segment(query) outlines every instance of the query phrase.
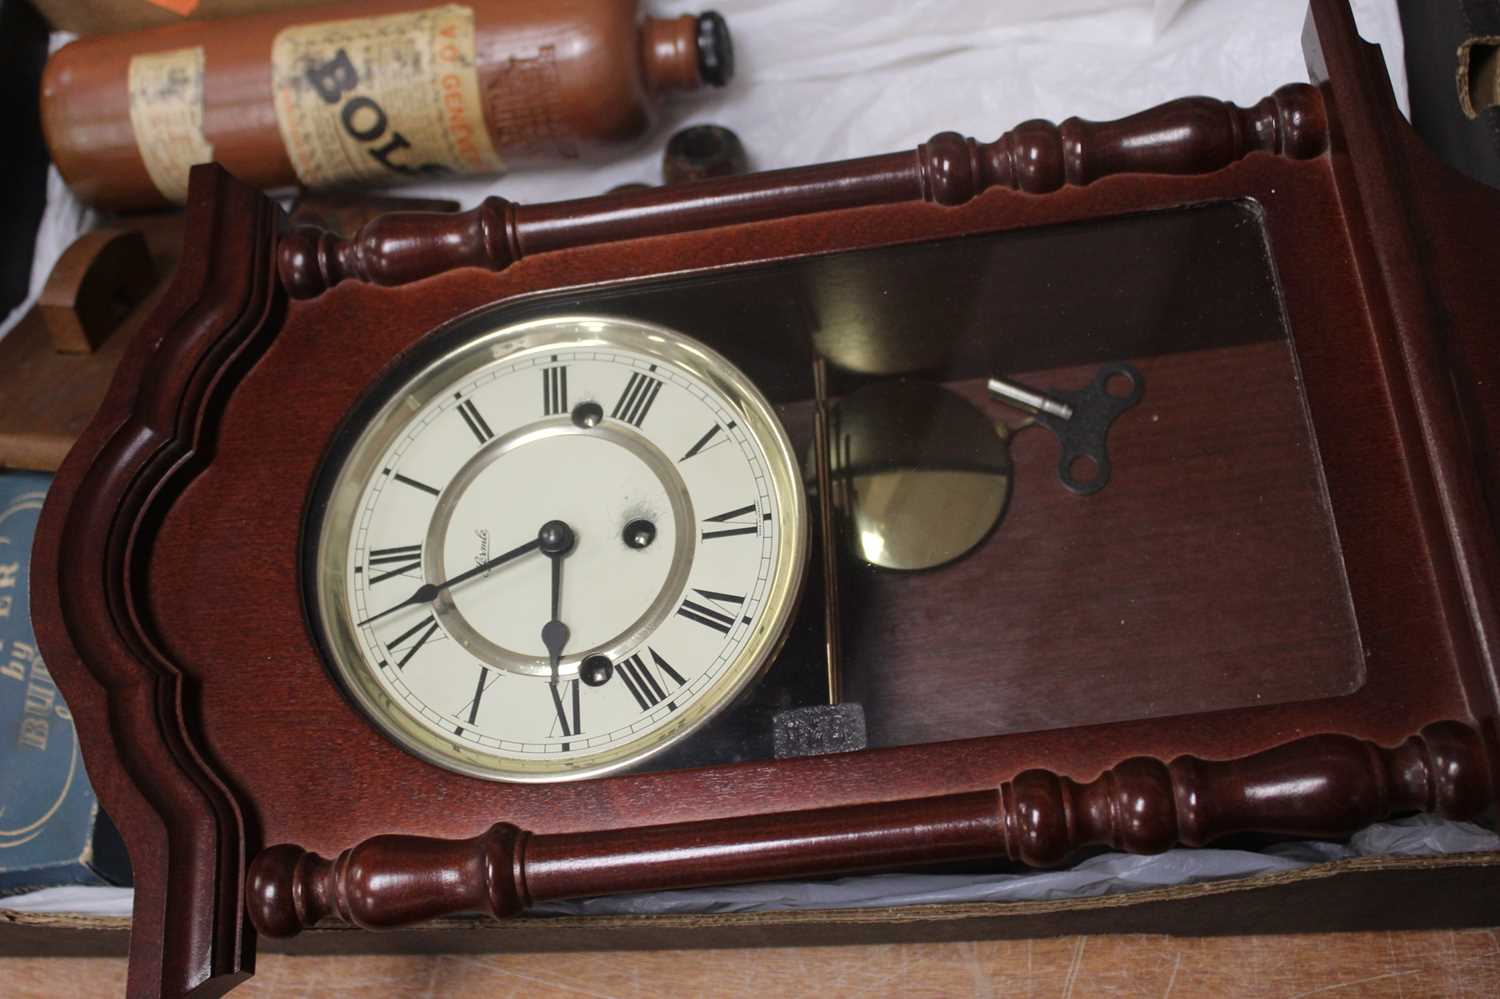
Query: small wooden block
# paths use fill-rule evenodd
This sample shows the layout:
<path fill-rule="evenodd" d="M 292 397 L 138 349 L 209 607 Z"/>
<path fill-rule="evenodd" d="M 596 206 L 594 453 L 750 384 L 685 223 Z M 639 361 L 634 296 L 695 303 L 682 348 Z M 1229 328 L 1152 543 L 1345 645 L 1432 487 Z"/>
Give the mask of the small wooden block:
<path fill-rule="evenodd" d="M 84 355 L 61 353 L 55 350 L 38 307 L 33 308 L 0 343 L 0 442 L 0 468 L 55 472 L 99 405 L 132 334 L 166 286 L 163 281 L 149 297 L 146 304 L 136 310 L 116 334 L 106 339 L 98 351 Z"/>
<path fill-rule="evenodd" d="M 61 255 L 40 295 L 38 306 L 55 350 L 67 354 L 92 354 L 156 285 L 156 270 L 144 235 L 136 230 L 100 229 L 81 236 Z"/>

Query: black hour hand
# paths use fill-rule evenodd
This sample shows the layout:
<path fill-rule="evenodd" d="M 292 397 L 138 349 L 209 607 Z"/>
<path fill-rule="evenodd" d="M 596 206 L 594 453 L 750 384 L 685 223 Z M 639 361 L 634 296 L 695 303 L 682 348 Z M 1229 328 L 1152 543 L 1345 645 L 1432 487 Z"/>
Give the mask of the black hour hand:
<path fill-rule="evenodd" d="M 541 637 L 548 654 L 552 671 L 552 684 L 557 684 L 561 656 L 570 636 L 568 626 L 560 619 L 561 599 L 562 559 L 571 552 L 576 541 L 575 535 L 568 525 L 560 521 L 550 521 L 541 528 L 538 539 L 541 549 L 551 560 L 551 618 L 542 628 Z"/>

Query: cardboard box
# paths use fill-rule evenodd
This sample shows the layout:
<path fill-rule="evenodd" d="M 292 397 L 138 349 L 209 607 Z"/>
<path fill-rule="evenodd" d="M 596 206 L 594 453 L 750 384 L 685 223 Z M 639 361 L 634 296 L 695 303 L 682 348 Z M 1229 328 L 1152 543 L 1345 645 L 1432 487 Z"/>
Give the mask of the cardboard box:
<path fill-rule="evenodd" d="M 478 953 L 858 945 L 1031 938 L 1085 934 L 1131 933 L 1209 936 L 1275 933 L 1474 928 L 1494 925 L 1500 881 L 1500 854 L 1490 853 L 1421 858 L 1359 858 L 1276 874 L 1100 897 L 1043 902 L 954 904 L 855 910 L 623 917 L 527 917 L 500 922 L 484 919 L 446 919 L 410 929 L 373 933 L 340 926 L 313 930 L 289 940 L 260 940 L 262 952 L 302 954 L 417 953 Z M 127 954 L 129 919 L 7 912 L 0 903 L 0 956 L 122 956 Z"/>

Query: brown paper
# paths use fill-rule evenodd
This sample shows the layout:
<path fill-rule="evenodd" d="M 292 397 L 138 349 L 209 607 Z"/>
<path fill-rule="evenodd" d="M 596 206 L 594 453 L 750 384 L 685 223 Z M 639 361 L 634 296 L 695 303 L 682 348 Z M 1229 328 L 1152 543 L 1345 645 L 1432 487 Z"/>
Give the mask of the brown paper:
<path fill-rule="evenodd" d="M 475 65 L 474 15 L 467 6 L 447 5 L 410 13 L 292 26 L 278 33 L 272 48 L 273 93 L 280 131 L 296 175 L 307 186 L 324 186 L 353 181 L 389 181 L 454 172 L 494 172 L 503 168 L 484 120 Z"/>

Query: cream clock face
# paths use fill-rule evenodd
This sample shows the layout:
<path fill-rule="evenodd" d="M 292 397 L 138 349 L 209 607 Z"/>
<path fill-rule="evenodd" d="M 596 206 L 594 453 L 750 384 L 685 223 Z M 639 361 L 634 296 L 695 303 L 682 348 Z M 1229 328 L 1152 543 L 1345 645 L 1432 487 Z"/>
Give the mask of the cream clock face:
<path fill-rule="evenodd" d="M 631 320 L 574 316 L 523 323 L 476 337 L 395 387 L 334 468 L 325 508 L 315 512 L 311 614 L 336 673 L 371 718 L 403 747 L 449 769 L 492 779 L 538 781 L 597 775 L 642 760 L 696 729 L 754 679 L 779 647 L 800 589 L 808 545 L 805 504 L 790 443 L 766 400 L 729 361 L 681 333 Z"/>

